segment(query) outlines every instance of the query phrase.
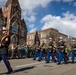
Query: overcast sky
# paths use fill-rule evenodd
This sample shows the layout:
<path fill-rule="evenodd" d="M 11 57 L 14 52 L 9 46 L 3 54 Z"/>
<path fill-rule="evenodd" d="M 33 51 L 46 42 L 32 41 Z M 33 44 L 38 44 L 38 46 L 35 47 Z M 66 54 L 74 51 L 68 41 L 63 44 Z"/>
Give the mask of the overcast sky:
<path fill-rule="evenodd" d="M 54 28 L 59 30 L 59 32 L 61 32 L 65 34 L 70 35 L 74 37 L 76 37 L 76 0 L 19 0 L 22 10 L 22 18 L 23 18 L 25 19 L 28 30 L 28 32 L 35 32 L 33 31 L 40 30 L 50 28 Z M 4 6 L 7 0 L 0 0 L 0 7 Z"/>

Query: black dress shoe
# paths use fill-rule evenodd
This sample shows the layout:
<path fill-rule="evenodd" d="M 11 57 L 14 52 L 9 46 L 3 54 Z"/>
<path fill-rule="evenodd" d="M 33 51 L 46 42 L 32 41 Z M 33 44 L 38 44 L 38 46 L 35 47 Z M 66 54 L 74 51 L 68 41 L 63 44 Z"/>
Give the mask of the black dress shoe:
<path fill-rule="evenodd" d="M 66 64 L 68 64 L 68 62 L 63 63 Z"/>
<path fill-rule="evenodd" d="M 57 63 L 57 65 L 61 65 L 61 63 Z"/>
<path fill-rule="evenodd" d="M 56 61 L 55 59 L 54 63 L 58 62 Z"/>
<path fill-rule="evenodd" d="M 0 61 L 1 63 L 1 58 Z"/>
<path fill-rule="evenodd" d="M 74 62 L 71 62 L 71 64 L 74 64 Z"/>
<path fill-rule="evenodd" d="M 49 63 L 51 62 L 47 62 L 45 63 Z"/>
<path fill-rule="evenodd" d="M 37 59 L 32 59 L 35 60 Z"/>
<path fill-rule="evenodd" d="M 37 60 L 40 62 L 42 60 Z"/>
<path fill-rule="evenodd" d="M 13 73 L 13 69 L 12 71 L 6 73 L 6 74 L 10 74 Z"/>

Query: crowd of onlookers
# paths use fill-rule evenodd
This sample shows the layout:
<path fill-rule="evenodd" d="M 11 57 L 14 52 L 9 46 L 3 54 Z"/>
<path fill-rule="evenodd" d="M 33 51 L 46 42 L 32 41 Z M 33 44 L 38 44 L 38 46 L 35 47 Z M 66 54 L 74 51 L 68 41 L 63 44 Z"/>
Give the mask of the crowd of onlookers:
<path fill-rule="evenodd" d="M 23 46 L 17 45 L 13 44 L 15 45 L 9 46 L 8 55 L 8 57 L 12 59 L 13 57 L 13 59 L 18 58 L 24 58 L 29 57 L 27 58 L 33 57 L 34 53 L 34 48 L 31 46 L 30 45 L 26 46 L 22 45 Z"/>

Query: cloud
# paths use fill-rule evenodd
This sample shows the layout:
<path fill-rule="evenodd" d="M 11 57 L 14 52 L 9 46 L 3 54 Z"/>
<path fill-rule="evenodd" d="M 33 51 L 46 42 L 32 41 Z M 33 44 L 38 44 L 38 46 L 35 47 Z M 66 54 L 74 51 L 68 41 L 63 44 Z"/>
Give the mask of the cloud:
<path fill-rule="evenodd" d="M 28 21 L 28 25 L 30 23 L 30 25 L 27 26 L 30 28 L 33 28 L 29 31 L 32 32 L 33 32 L 37 30 L 37 26 L 35 29 L 34 26 L 35 25 L 33 25 L 36 20 L 37 18 L 36 19 L 36 14 L 39 14 L 34 10 L 37 9 L 39 7 L 40 7 L 44 8 L 48 6 L 48 2 L 49 3 L 54 0 L 23 0 L 25 1 L 19 0 L 22 10 L 22 18 L 23 16 L 26 21 L 27 23 Z M 32 22 L 33 24 L 31 25 Z"/>
<path fill-rule="evenodd" d="M 42 17 L 41 23 L 45 23 L 44 24 L 42 28 L 43 29 L 51 28 L 51 27 L 59 30 L 59 32 L 63 32 L 62 33 L 70 35 L 76 37 L 76 32 L 75 34 L 76 30 L 76 16 L 73 14 L 71 14 L 68 12 L 62 14 L 63 17 L 59 16 L 52 16 L 51 14 L 47 15 L 43 18 Z"/>
<path fill-rule="evenodd" d="M 36 19 L 35 15 L 30 15 L 30 17 L 28 19 L 26 16 L 26 20 L 32 23 L 33 21 L 34 23 Z"/>
<path fill-rule="evenodd" d="M 76 6 L 76 2 L 74 2 L 73 5 Z"/>
<path fill-rule="evenodd" d="M 75 1 L 73 0 L 23 0 L 25 1 L 19 0 L 22 10 L 22 17 L 24 17 L 27 22 L 33 22 L 33 24 L 36 20 L 36 14 L 38 14 L 35 10 L 36 8 L 36 11 L 38 7 L 42 7 L 43 8 L 47 7 L 49 3 L 54 1 L 57 2 L 69 2 L 67 3 Z M 31 17 L 33 17 L 33 21 L 32 18 Z M 31 19 L 31 20 L 30 21 L 30 19 Z"/>
<path fill-rule="evenodd" d="M 36 28 L 34 28 L 29 31 L 31 32 L 29 33 L 34 32 L 38 29 Z"/>
<path fill-rule="evenodd" d="M 1 3 L 8 1 L 6 0 L 0 0 Z"/>
<path fill-rule="evenodd" d="M 46 7 L 49 2 L 53 0 L 30 0 L 32 1 L 28 0 L 23 0 L 25 1 L 19 0 L 22 8 L 25 9 L 27 9 L 29 11 L 30 10 L 31 11 L 37 7 L 39 6 Z"/>
<path fill-rule="evenodd" d="M 0 7 L 3 7 L 7 0 L 0 0 Z"/>
<path fill-rule="evenodd" d="M 63 0 L 63 2 L 73 2 L 75 0 Z"/>
<path fill-rule="evenodd" d="M 30 28 L 34 28 L 34 24 L 30 24 L 29 27 Z"/>
<path fill-rule="evenodd" d="M 53 0 L 51 1 L 62 2 L 73 2 L 75 0 Z"/>
<path fill-rule="evenodd" d="M 23 0 L 25 1 L 19 0 L 22 10 L 23 8 L 22 13 L 22 17 L 24 17 L 27 22 L 33 22 L 33 24 L 36 20 L 36 16 L 37 12 L 35 12 L 35 8 L 36 10 L 38 6 L 39 8 L 40 6 L 44 8 L 47 7 L 48 3 L 53 0 L 30 0 L 32 1 L 28 0 Z"/>

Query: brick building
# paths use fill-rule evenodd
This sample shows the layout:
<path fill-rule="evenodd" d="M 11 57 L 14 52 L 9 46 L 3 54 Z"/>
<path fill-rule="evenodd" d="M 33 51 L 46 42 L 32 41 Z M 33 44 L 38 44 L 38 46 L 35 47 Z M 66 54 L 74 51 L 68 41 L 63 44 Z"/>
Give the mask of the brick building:
<path fill-rule="evenodd" d="M 48 44 L 50 36 L 52 38 L 53 38 L 54 41 L 55 39 L 56 43 L 59 39 L 59 37 L 63 37 L 63 40 L 67 42 L 68 44 L 69 39 L 71 42 L 72 38 L 74 39 L 76 39 L 72 37 L 68 37 L 68 35 L 66 35 L 62 33 L 61 33 L 57 30 L 53 28 L 51 28 L 47 29 L 38 31 L 39 39 L 40 37 L 40 41 L 42 44 L 43 39 L 45 43 Z M 34 42 L 34 40 L 36 32 L 31 32 L 33 33 L 28 33 L 27 36 L 27 45 L 32 45 Z"/>
<path fill-rule="evenodd" d="M 19 44 L 23 45 L 21 44 L 26 44 L 27 34 L 27 29 L 26 24 L 24 20 L 25 19 L 21 19 L 21 8 L 18 0 L 7 0 L 6 4 L 5 5 L 1 10 L 0 8 L 0 15 L 1 13 L 0 20 L 0 32 L 1 34 L 2 32 L 2 27 L 4 26 L 8 28 L 9 29 L 8 33 L 11 37 L 11 43 L 14 44 Z M 3 36 L 0 34 L 0 38 L 1 37 Z M 6 21 L 6 24 L 3 23 Z"/>
<path fill-rule="evenodd" d="M 2 8 L 0 8 L 0 39 L 1 41 L 2 33 L 2 27 L 4 24 L 4 19 L 3 15 Z"/>

